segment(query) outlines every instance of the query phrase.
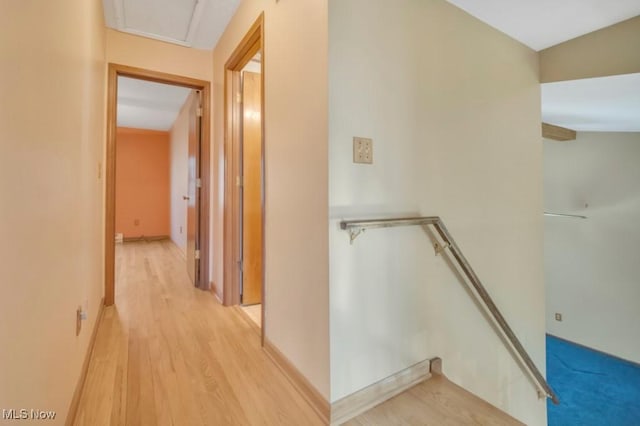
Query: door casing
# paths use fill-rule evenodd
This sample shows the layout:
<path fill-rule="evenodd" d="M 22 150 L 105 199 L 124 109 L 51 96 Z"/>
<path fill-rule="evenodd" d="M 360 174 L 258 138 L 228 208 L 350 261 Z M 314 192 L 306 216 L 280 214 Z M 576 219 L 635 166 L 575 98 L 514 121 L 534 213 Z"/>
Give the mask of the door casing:
<path fill-rule="evenodd" d="M 187 271 L 192 282 L 196 286 L 202 285 L 199 267 L 200 260 L 197 253 L 200 248 L 200 241 L 199 234 L 200 220 L 201 188 L 199 188 L 197 182 L 199 178 L 202 160 L 200 151 L 201 143 L 202 102 L 201 97 L 201 92 L 196 90 L 192 90 L 187 98 L 188 124 L 188 186 L 186 199 L 187 203 L 187 225 L 186 229 L 187 243 L 186 255 Z"/>
<path fill-rule="evenodd" d="M 113 63 L 109 63 L 108 69 L 106 159 L 105 168 L 105 292 L 104 302 L 107 307 L 115 303 L 115 189 L 117 110 L 117 80 L 119 76 L 128 77 L 154 82 L 180 86 L 202 91 L 202 111 L 201 166 L 200 175 L 202 182 L 201 194 L 199 238 L 200 242 L 200 280 L 209 280 L 209 249 L 210 245 L 209 228 L 210 176 L 210 121 L 210 83 L 207 81 Z"/>
<path fill-rule="evenodd" d="M 267 293 L 265 285 L 265 268 L 267 257 L 265 249 L 265 165 L 265 71 L 266 53 L 264 47 L 264 14 L 261 14 L 248 31 L 231 55 L 225 65 L 224 86 L 224 157 L 225 161 L 224 184 L 225 191 L 224 196 L 223 254 L 224 264 L 223 303 L 228 306 L 240 304 L 240 274 L 238 262 L 241 258 L 241 193 L 238 183 L 238 177 L 242 175 L 241 162 L 241 123 L 242 106 L 239 98 L 241 91 L 241 70 L 257 53 L 261 51 L 261 110 L 262 144 L 261 149 L 262 177 L 262 259 L 262 342 L 264 346 L 265 312 L 267 308 Z"/>

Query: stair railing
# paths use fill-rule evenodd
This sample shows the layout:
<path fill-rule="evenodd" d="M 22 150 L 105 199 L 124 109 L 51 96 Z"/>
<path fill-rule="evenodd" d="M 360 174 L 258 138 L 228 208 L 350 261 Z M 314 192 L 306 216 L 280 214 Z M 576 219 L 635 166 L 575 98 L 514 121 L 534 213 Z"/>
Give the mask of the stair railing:
<path fill-rule="evenodd" d="M 459 266 L 473 286 L 481 300 L 517 353 L 534 379 L 539 389 L 539 394 L 552 400 L 555 405 L 559 403 L 558 397 L 544 378 L 499 310 L 469 263 L 462 253 L 455 241 L 440 218 L 436 216 L 429 217 L 415 217 L 357 220 L 340 221 L 340 228 L 349 232 L 351 244 L 363 232 L 368 229 L 418 225 L 433 225 L 443 241 L 443 245 L 435 244 L 436 255 L 448 249 L 456 260 Z"/>

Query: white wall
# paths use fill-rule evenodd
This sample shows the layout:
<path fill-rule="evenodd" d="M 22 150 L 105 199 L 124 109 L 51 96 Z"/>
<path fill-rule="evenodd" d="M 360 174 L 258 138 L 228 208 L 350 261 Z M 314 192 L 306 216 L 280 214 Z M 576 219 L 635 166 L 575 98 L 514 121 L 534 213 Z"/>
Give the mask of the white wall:
<path fill-rule="evenodd" d="M 393 2 L 361 0 L 329 0 L 329 94 L 331 398 L 332 402 L 424 359 L 440 355 L 450 379 L 530 425 L 546 425 L 546 406 L 524 373 L 441 257 L 435 258 L 428 236 L 419 228 L 399 228 L 367 231 L 350 246 L 347 232 L 339 230 L 338 223 L 343 218 L 383 217 L 410 215 L 440 215 L 542 372 L 545 368 L 543 254 L 542 144 L 540 138 L 540 93 L 536 53 L 441 0 L 404 0 Z M 373 137 L 374 165 L 352 164 L 352 136 Z"/>
<path fill-rule="evenodd" d="M 187 203 L 182 197 L 188 194 L 188 147 L 189 125 L 189 113 L 188 102 L 190 98 L 190 96 L 182 107 L 170 131 L 170 236 L 172 240 L 180 249 L 185 255 L 187 244 L 186 236 L 187 234 Z"/>
<path fill-rule="evenodd" d="M 547 331 L 552 334 L 635 362 L 640 362 L 640 266 L 637 249 L 640 245 L 640 228 L 638 224 L 640 211 L 640 133 L 613 133 L 579 132 L 575 142 L 558 142 L 544 140 L 544 170 L 545 210 L 586 215 L 588 219 L 580 220 L 546 217 L 545 222 L 545 275 L 547 290 Z M 555 312 L 562 313 L 563 322 L 554 321 Z"/>
<path fill-rule="evenodd" d="M 64 424 L 79 377 L 103 294 L 104 194 L 99 164 L 103 164 L 105 133 L 105 43 L 102 3 L 98 0 L 72 0 L 61 3 L 26 0 L 18 2 L 3 1 L 0 6 L 0 70 L 0 215 L 0 359 L 0 408 L 30 408 L 57 411 L 55 424 Z M 89 315 L 79 336 L 75 335 L 76 309 L 83 305 Z"/>

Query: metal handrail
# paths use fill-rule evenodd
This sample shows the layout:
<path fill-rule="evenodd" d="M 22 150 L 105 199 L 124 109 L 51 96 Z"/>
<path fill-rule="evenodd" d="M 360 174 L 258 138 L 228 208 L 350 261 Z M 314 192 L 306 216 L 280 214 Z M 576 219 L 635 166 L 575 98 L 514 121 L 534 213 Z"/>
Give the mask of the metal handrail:
<path fill-rule="evenodd" d="M 545 396 L 551 398 L 554 404 L 559 404 L 558 398 L 538 369 L 499 310 L 469 263 L 462 253 L 441 219 L 435 215 L 428 217 L 414 217 L 383 219 L 351 220 L 339 222 L 341 229 L 349 231 L 351 243 L 366 229 L 417 225 L 433 225 L 444 242 L 443 248 L 436 244 L 436 252 L 438 253 L 448 248 L 462 270 L 470 281 L 493 318 L 527 367 Z"/>

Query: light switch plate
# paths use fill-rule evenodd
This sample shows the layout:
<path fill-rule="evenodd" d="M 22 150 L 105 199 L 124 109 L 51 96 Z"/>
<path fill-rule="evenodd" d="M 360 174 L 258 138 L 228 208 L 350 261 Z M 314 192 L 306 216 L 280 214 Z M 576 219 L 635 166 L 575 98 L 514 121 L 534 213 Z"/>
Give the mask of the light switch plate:
<path fill-rule="evenodd" d="M 353 163 L 369 164 L 373 164 L 373 152 L 372 139 L 359 137 L 353 137 Z"/>
<path fill-rule="evenodd" d="M 562 314 L 560 313 L 555 313 L 555 320 L 558 321 L 562 321 Z"/>

